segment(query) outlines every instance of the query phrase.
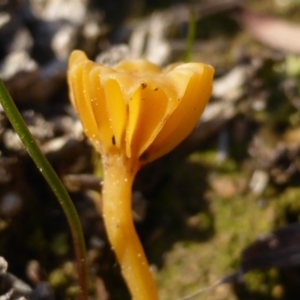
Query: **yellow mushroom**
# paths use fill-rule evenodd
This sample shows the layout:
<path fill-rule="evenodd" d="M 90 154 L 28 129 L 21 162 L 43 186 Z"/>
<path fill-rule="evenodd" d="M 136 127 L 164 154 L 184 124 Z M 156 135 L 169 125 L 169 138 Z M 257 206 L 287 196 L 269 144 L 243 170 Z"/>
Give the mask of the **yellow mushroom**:
<path fill-rule="evenodd" d="M 134 177 L 141 166 L 158 158 L 175 148 L 192 130 L 198 121 L 209 99 L 212 90 L 213 68 L 209 65 L 198 63 L 174 64 L 162 71 L 158 66 L 144 60 L 124 61 L 111 68 L 89 60 L 83 52 L 76 50 L 71 55 L 69 60 L 68 79 L 71 101 L 81 120 L 84 131 L 96 149 L 102 156 L 104 175 L 102 209 L 98 208 L 102 212 L 108 238 L 120 264 L 122 272 L 133 298 L 137 300 L 153 300 L 158 299 L 157 290 L 146 258 L 133 224 L 131 209 L 131 190 Z"/>

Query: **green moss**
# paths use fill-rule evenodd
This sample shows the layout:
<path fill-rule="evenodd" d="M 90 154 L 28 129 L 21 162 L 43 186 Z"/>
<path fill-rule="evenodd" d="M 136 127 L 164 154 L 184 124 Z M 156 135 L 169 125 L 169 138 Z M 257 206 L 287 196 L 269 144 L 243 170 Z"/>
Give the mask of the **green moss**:
<path fill-rule="evenodd" d="M 63 270 L 59 269 L 56 269 L 52 271 L 49 276 L 49 281 L 50 285 L 54 288 L 58 288 L 63 287 L 67 285 L 69 280 L 68 279 Z"/>
<path fill-rule="evenodd" d="M 248 291 L 248 292 L 256 295 L 261 298 L 266 296 L 266 299 L 282 299 L 283 295 L 283 290 L 279 283 L 280 279 L 279 272 L 277 268 L 272 268 L 264 272 L 262 272 L 257 270 L 247 273 L 244 277 Z"/>
<path fill-rule="evenodd" d="M 295 54 L 291 54 L 286 56 L 285 64 L 285 68 L 287 75 L 291 77 L 295 77 L 300 76 L 300 60 L 299 56 L 293 55 Z"/>
<path fill-rule="evenodd" d="M 284 225 L 287 223 L 295 222 L 299 222 L 300 220 L 300 188 L 296 187 L 289 187 L 277 198 L 273 200 L 277 204 L 276 207 L 276 213 L 277 221 L 278 225 Z"/>
<path fill-rule="evenodd" d="M 162 299 L 178 299 L 199 289 L 210 286 L 223 277 L 238 271 L 240 267 L 242 251 L 257 239 L 262 234 L 275 230 L 278 226 L 300 221 L 300 187 L 290 187 L 280 194 L 270 183 L 267 188 L 263 207 L 257 197 L 247 193 L 242 194 L 237 192 L 230 197 L 221 197 L 216 190 L 211 190 L 210 178 L 216 181 L 226 175 L 226 180 L 246 180 L 247 176 L 246 172 L 234 171 L 237 166 L 225 167 L 221 165 L 214 164 L 215 152 L 209 150 L 202 157 L 202 153 L 194 153 L 184 162 L 177 165 L 172 174 L 169 184 L 161 192 L 160 207 L 169 214 L 170 220 L 169 228 L 161 235 L 164 245 L 172 245 L 164 254 L 163 268 L 156 275 Z M 196 299 L 259 299 L 284 299 L 284 288 L 280 282 L 280 272 L 275 268 L 268 270 L 255 270 L 245 274 L 243 282 L 234 291 L 231 285 L 225 285 L 200 295 Z M 178 220 L 179 215 L 186 215 L 184 226 Z M 198 206 L 191 200 L 197 198 Z M 160 251 L 165 248 L 161 246 Z"/>
<path fill-rule="evenodd" d="M 209 213 L 204 211 L 200 211 L 192 216 L 191 223 L 198 229 L 199 238 L 201 235 L 201 229 L 213 228 L 213 234 L 207 239 L 197 241 L 189 240 L 178 240 L 173 246 L 171 250 L 166 253 L 163 268 L 157 275 L 161 298 L 166 300 L 177 299 L 185 295 L 191 294 L 198 289 L 210 286 L 223 277 L 237 271 L 239 267 L 241 251 L 256 239 L 261 234 L 272 230 L 275 217 L 275 203 L 271 202 L 262 208 L 256 200 L 249 196 L 243 197 L 239 195 L 225 199 L 216 196 L 214 192 L 208 190 L 205 194 Z M 208 299 L 209 292 L 209 299 L 236 299 L 235 293 L 231 289 L 231 285 L 225 285 L 213 291 L 207 292 L 195 299 Z M 245 285 L 247 290 L 251 293 L 255 291 L 259 293 L 266 279 L 264 273 L 257 272 L 245 277 Z M 269 286 L 268 294 L 272 293 L 274 284 Z M 179 230 L 174 227 L 174 231 Z"/>
<path fill-rule="evenodd" d="M 209 168 L 218 169 L 219 171 L 230 172 L 236 172 L 238 168 L 237 162 L 234 160 L 229 158 L 224 161 L 221 162 L 217 160 L 217 152 L 214 148 L 214 150 L 201 151 L 192 153 L 188 158 L 188 161 L 192 163 L 199 164 Z"/>
<path fill-rule="evenodd" d="M 60 233 L 55 236 L 52 241 L 50 247 L 53 253 L 54 253 L 58 256 L 61 256 L 66 255 L 69 250 L 69 248 L 68 235 L 65 233 Z"/>

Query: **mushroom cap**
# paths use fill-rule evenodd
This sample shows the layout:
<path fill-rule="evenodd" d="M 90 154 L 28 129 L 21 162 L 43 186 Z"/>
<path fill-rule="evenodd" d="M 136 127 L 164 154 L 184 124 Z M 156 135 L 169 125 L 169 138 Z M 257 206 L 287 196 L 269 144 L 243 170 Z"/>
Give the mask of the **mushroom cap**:
<path fill-rule="evenodd" d="M 68 80 L 70 91 L 70 99 L 81 120 L 84 131 L 98 151 L 105 156 L 115 153 L 121 153 L 126 159 L 138 160 L 143 164 L 160 157 L 173 149 L 190 133 L 197 123 L 211 95 L 214 70 L 211 66 L 201 63 L 172 64 L 163 70 L 154 64 L 145 60 L 124 61 L 112 67 L 108 67 L 101 64 L 90 61 L 82 51 L 76 50 L 71 54 L 69 61 Z"/>

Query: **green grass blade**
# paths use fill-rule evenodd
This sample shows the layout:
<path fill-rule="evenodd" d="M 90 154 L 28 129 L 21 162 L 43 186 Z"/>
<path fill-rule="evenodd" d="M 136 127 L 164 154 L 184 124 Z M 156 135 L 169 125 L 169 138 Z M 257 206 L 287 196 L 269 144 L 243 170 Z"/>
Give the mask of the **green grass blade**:
<path fill-rule="evenodd" d="M 80 220 L 72 201 L 65 188 L 58 176 L 47 159 L 44 155 L 34 139 L 11 97 L 6 88 L 0 77 L 0 102 L 9 120 L 25 146 L 29 154 L 55 194 L 65 214 L 71 230 L 75 251 L 80 290 L 78 299 L 84 300 L 87 299 L 88 281 L 86 261 L 86 252 L 84 238 Z"/>
<path fill-rule="evenodd" d="M 196 38 L 196 20 L 193 11 L 190 11 L 189 24 L 188 28 L 187 41 L 186 51 L 184 55 L 184 62 L 190 62 L 191 60 L 193 46 Z"/>

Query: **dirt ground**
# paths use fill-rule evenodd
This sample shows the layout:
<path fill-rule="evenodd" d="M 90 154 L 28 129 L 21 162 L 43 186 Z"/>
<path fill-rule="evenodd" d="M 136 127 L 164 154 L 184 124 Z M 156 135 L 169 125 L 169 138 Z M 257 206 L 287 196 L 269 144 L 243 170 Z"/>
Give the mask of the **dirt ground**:
<path fill-rule="evenodd" d="M 112 0 L 108 1 L 86 0 L 1 0 L 0 5 L 0 75 L 12 96 L 33 135 L 69 191 L 80 216 L 86 241 L 90 281 L 90 299 L 125 300 L 130 298 L 114 256 L 107 241 L 102 220 L 95 210 L 94 200 L 100 196 L 102 171 L 101 160 L 83 135 L 79 121 L 69 102 L 66 79 L 67 61 L 72 49 L 83 49 L 91 59 L 111 65 L 125 58 L 145 58 L 163 67 L 175 61 L 202 61 L 215 67 L 214 91 L 210 103 L 197 127 L 187 139 L 171 153 L 148 165 L 139 172 L 133 187 L 133 213 L 138 231 L 153 271 L 162 300 L 178 300 L 198 290 L 212 285 L 224 277 L 232 275 L 226 283 L 198 295 L 193 299 L 226 300 L 256 300 L 299 299 L 300 291 L 300 201 L 300 37 L 300 0 L 234 0 L 188 1 Z M 73 248 L 69 228 L 64 215 L 52 192 L 33 163 L 3 112 L 0 108 L 0 255 L 7 261 L 9 274 L 2 271 L 6 261 L 0 261 L 0 292 L 3 296 L 13 286 L 15 291 L 5 299 L 19 299 L 21 295 L 31 299 L 75 299 L 78 290 Z"/>

